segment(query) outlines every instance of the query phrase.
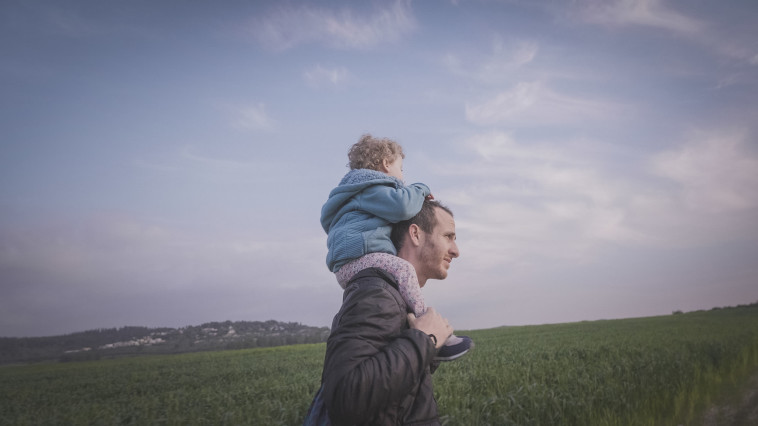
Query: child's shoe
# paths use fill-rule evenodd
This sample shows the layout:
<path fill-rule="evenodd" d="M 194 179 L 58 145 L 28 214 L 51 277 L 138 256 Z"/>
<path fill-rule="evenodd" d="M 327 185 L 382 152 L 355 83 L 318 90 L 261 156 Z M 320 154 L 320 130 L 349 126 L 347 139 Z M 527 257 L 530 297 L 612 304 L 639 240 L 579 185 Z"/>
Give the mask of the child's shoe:
<path fill-rule="evenodd" d="M 468 336 L 461 336 L 451 335 L 439 350 L 435 358 L 435 361 L 452 361 L 466 354 L 471 349 L 475 346 L 473 342 Z"/>

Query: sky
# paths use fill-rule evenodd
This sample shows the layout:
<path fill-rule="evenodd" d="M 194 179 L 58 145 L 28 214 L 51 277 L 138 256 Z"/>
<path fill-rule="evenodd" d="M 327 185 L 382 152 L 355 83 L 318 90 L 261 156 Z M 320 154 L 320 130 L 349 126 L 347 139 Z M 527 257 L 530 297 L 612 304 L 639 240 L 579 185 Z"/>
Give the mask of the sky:
<path fill-rule="evenodd" d="M 0 10 L 0 337 L 44 336 L 123 326 L 180 327 L 214 321 L 283 321 L 330 327 L 343 293 L 325 264 L 326 236 L 319 222 L 321 206 L 347 170 L 347 149 L 364 134 L 390 138 L 403 145 L 405 183 L 424 182 L 455 214 L 460 257 L 453 261 L 447 280 L 428 281 L 423 295 L 457 330 L 661 315 L 758 302 L 758 5 L 753 1 L 574 0 L 340 1 L 105 1 L 4 0 Z"/>

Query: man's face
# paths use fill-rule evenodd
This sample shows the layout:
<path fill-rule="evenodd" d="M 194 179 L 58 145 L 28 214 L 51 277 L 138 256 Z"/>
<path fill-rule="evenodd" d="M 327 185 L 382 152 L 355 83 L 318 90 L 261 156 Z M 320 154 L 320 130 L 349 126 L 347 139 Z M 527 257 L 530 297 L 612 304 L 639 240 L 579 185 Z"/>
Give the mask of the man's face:
<path fill-rule="evenodd" d="M 422 232 L 422 241 L 420 249 L 420 264 L 417 272 L 420 284 L 425 283 L 425 279 L 446 279 L 452 259 L 460 256 L 456 242 L 455 223 L 453 217 L 441 208 L 435 208 L 436 225 L 431 233 L 426 233 Z"/>

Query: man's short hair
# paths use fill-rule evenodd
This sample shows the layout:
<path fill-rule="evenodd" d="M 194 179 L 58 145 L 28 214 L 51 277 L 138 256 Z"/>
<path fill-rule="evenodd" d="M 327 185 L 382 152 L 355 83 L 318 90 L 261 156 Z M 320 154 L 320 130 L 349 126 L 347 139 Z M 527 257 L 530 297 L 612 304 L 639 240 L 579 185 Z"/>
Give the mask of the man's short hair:
<path fill-rule="evenodd" d="M 401 250 L 404 241 L 410 227 L 413 224 L 417 225 L 423 231 L 427 233 L 432 233 L 437 224 L 436 215 L 436 208 L 439 208 L 453 216 L 452 211 L 446 206 L 435 200 L 425 200 L 419 213 L 411 219 L 396 223 L 393 227 L 391 234 L 391 239 L 397 250 Z"/>

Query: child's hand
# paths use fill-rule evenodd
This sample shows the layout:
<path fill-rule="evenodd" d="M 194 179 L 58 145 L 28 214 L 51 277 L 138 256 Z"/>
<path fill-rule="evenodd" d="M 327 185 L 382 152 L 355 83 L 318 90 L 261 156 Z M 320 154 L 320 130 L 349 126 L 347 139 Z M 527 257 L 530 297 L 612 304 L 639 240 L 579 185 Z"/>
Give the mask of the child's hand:
<path fill-rule="evenodd" d="M 410 328 L 417 329 L 429 335 L 434 334 L 437 341 L 436 348 L 438 349 L 443 346 L 445 341 L 453 334 L 453 329 L 447 320 L 431 307 L 429 307 L 426 312 L 421 317 L 417 317 L 412 313 L 407 314 Z"/>
<path fill-rule="evenodd" d="M 424 198 L 427 200 L 434 200 L 434 196 L 431 194 L 428 195 Z"/>

